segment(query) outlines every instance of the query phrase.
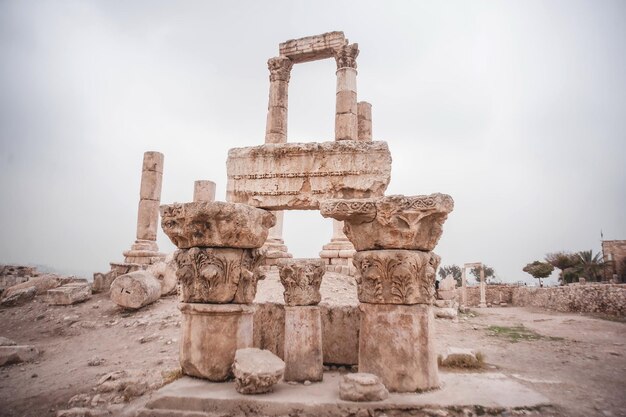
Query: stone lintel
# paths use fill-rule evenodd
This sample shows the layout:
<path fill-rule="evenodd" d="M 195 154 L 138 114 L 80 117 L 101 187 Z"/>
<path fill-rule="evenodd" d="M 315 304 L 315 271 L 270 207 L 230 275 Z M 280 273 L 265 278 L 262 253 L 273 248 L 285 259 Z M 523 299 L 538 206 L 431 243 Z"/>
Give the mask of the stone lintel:
<path fill-rule="evenodd" d="M 336 51 L 350 42 L 345 37 L 344 33 L 340 31 L 335 31 L 322 34 L 289 40 L 279 44 L 279 54 L 289 58 L 295 63 L 300 63 L 329 58 L 333 57 Z"/>

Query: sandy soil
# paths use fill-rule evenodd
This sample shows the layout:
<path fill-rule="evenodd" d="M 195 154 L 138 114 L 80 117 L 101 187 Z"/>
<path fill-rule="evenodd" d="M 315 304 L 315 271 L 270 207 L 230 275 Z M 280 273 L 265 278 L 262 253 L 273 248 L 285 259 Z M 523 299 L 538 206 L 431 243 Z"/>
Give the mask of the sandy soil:
<path fill-rule="evenodd" d="M 91 300 L 73 307 L 48 307 L 41 296 L 25 306 L 0 309 L 0 335 L 22 344 L 34 344 L 42 353 L 35 362 L 0 367 L 0 416 L 54 416 L 57 410 L 80 406 L 109 409 L 117 416 L 137 396 L 158 388 L 177 368 L 180 315 L 175 297 L 163 298 L 154 304 L 134 313 L 122 311 L 111 302 L 106 295 L 95 295 Z M 436 320 L 437 350 L 442 351 L 448 346 L 474 348 L 484 353 L 490 368 L 502 372 L 544 394 L 559 407 L 563 416 L 626 416 L 626 323 L 573 314 L 554 313 L 533 309 L 509 307 L 476 310 L 477 316 L 461 315 L 458 321 Z M 337 274 L 329 274 L 323 289 L 325 302 L 354 302 L 356 287 Z M 531 340 L 512 341 L 505 336 L 493 334 L 489 326 L 511 327 L 522 325 L 542 336 Z M 274 275 L 259 287 L 261 298 L 274 299 L 282 292 Z"/>

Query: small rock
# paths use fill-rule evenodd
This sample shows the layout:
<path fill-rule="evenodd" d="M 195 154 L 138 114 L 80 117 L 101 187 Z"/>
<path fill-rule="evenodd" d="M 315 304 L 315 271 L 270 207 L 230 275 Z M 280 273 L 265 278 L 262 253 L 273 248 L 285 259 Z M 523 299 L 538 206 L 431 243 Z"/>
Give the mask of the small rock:
<path fill-rule="evenodd" d="M 143 336 L 139 339 L 139 343 L 143 344 L 146 343 L 156 340 L 160 336 L 157 334 L 152 334 L 147 336 Z"/>
<path fill-rule="evenodd" d="M 143 395 L 148 389 L 148 384 L 144 381 L 140 382 L 139 381 L 135 382 L 128 382 L 123 392 L 125 400 L 127 400 Z"/>
<path fill-rule="evenodd" d="M 307 380 L 305 380 L 303 384 L 306 386 L 307 386 L 311 385 L 311 381 Z"/>
<path fill-rule="evenodd" d="M 480 367 L 480 363 L 474 351 L 470 349 L 459 348 L 455 347 L 448 347 L 445 352 L 441 357 L 440 363 L 442 366 L 462 368 L 475 368 Z"/>
<path fill-rule="evenodd" d="M 14 346 L 0 346 L 0 366 L 15 363 L 26 362 L 30 361 L 34 359 L 39 355 L 39 351 L 35 347 L 31 345 L 16 345 Z"/>
<path fill-rule="evenodd" d="M 14 346 L 17 344 L 14 341 L 4 337 L 0 337 L 0 346 Z"/>
<path fill-rule="evenodd" d="M 68 315 L 63 318 L 63 322 L 68 326 L 79 321 L 80 319 L 81 318 L 77 315 Z"/>
<path fill-rule="evenodd" d="M 87 364 L 89 365 L 87 366 L 99 366 L 105 363 L 105 359 L 96 357 L 92 357 L 94 358 L 89 359 Z"/>
<path fill-rule="evenodd" d="M 235 354 L 235 359 L 233 365 L 233 373 L 235 377 L 235 386 L 238 393 L 245 394 L 257 394 L 270 392 L 275 384 L 282 378 L 285 368 L 285 363 L 270 351 L 253 348 L 247 348 L 243 349 L 238 349 Z"/>
<path fill-rule="evenodd" d="M 380 401 L 385 400 L 388 396 L 388 391 L 377 376 L 369 373 L 353 373 L 343 375 L 339 385 L 340 398 L 345 401 Z"/>
<path fill-rule="evenodd" d="M 31 378 L 37 378 L 38 376 L 38 374 L 37 373 L 33 373 L 31 376 Z"/>

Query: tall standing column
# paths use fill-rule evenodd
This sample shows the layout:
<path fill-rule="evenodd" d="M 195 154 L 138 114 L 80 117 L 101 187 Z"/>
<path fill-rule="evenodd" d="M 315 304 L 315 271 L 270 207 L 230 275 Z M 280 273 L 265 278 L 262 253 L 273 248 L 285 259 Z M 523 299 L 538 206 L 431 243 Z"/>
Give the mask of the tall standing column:
<path fill-rule="evenodd" d="M 486 285 L 485 281 L 484 268 L 482 264 L 480 267 L 480 303 L 478 307 L 483 308 L 487 307 L 486 300 Z"/>
<path fill-rule="evenodd" d="M 335 140 L 358 140 L 358 119 L 356 79 L 357 73 L 357 69 L 356 58 L 359 52 L 358 44 L 350 44 L 342 47 L 336 51 L 335 56 L 337 67 L 336 75 L 337 79 L 335 128 Z"/>
<path fill-rule="evenodd" d="M 125 262 L 144 265 L 152 264 L 156 261 L 164 258 L 163 254 L 158 253 L 158 247 L 156 242 L 163 171 L 164 155 L 158 152 L 145 152 L 143 160 L 142 173 L 136 235 L 137 239 L 129 251 L 124 252 Z"/>
<path fill-rule="evenodd" d="M 461 304 L 464 308 L 467 304 L 467 296 L 466 275 L 466 267 L 464 266 L 462 270 L 462 275 L 461 296 Z"/>
<path fill-rule="evenodd" d="M 290 73 L 293 63 L 289 58 L 280 56 L 268 59 L 268 67 L 270 71 L 270 85 L 268 109 L 265 139 L 265 143 L 287 143 L 288 102 L 288 85 L 290 77 Z"/>

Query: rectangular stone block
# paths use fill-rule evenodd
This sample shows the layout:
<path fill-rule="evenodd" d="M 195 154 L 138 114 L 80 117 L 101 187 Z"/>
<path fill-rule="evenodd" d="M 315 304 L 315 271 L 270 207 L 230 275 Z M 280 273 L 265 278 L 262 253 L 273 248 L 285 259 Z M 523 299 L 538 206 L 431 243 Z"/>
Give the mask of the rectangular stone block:
<path fill-rule="evenodd" d="M 359 372 L 371 373 L 379 376 L 390 392 L 412 392 L 429 390 L 439 387 L 437 356 L 435 351 L 433 326 L 434 316 L 429 305 L 393 305 L 360 303 L 361 314 L 359 342 Z"/>
<path fill-rule="evenodd" d="M 86 300 L 91 298 L 92 294 L 90 285 L 86 283 L 71 283 L 47 291 L 47 303 L 50 305 L 72 305 Z"/>
<path fill-rule="evenodd" d="M 302 38 L 289 40 L 279 44 L 279 49 L 280 55 L 288 57 L 295 63 L 299 63 L 328 58 L 333 57 L 334 51 L 348 44 L 348 40 L 344 36 L 343 32 L 337 31 Z"/>
<path fill-rule="evenodd" d="M 322 322 L 323 336 L 323 349 L 324 363 L 338 365 L 358 364 L 358 348 L 360 315 L 357 306 L 330 306 L 320 305 Z"/>
<path fill-rule="evenodd" d="M 313 382 L 322 380 L 323 371 L 322 331 L 320 307 L 316 306 L 285 306 L 285 334 L 284 359 L 286 366 L 284 376 L 285 381 L 303 382 L 307 380 Z"/>
<path fill-rule="evenodd" d="M 343 142 L 267 144 L 255 147 L 230 149 L 227 164 L 227 200 L 273 210 L 298 209 L 318 209 L 320 201 L 332 198 L 350 199 L 371 196 L 382 196 L 390 180 L 391 156 L 386 142 L 365 142 L 347 141 Z"/>

